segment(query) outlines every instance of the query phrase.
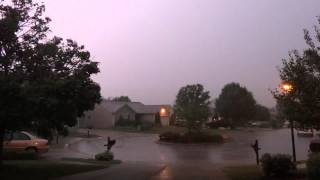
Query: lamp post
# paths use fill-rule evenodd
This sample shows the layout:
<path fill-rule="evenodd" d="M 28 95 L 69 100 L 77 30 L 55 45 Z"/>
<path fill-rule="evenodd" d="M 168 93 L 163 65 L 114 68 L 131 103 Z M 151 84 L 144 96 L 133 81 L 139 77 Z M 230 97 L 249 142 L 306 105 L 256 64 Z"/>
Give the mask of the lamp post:
<path fill-rule="evenodd" d="M 292 148 L 293 161 L 296 162 L 296 155 L 295 142 L 294 129 L 293 125 L 294 127 L 294 123 L 292 119 L 288 121 L 290 121 L 291 134 Z M 293 86 L 292 85 L 288 83 L 283 83 L 281 87 L 286 96 L 288 96 L 293 89 Z"/>

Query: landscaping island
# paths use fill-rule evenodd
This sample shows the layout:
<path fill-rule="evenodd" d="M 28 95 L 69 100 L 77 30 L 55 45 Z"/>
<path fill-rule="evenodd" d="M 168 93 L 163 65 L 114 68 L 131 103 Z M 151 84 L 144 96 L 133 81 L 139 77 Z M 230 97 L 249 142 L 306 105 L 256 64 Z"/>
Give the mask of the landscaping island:
<path fill-rule="evenodd" d="M 166 132 L 159 135 L 159 141 L 162 142 L 178 143 L 189 144 L 211 143 L 220 143 L 224 142 L 224 139 L 222 135 L 218 134 L 214 134 L 206 132 L 188 132 L 184 133 L 172 132 L 168 131 L 170 132 Z"/>

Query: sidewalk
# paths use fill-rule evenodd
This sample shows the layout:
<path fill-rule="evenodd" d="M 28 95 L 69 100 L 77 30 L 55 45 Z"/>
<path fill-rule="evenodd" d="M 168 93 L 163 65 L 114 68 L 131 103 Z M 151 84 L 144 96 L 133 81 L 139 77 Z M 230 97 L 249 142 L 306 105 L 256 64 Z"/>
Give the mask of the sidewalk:
<path fill-rule="evenodd" d="M 229 180 L 222 171 L 219 167 L 215 167 L 212 165 L 201 164 L 195 163 L 191 163 L 193 164 L 175 164 L 169 165 L 161 171 L 158 175 L 154 176 L 148 180 Z"/>

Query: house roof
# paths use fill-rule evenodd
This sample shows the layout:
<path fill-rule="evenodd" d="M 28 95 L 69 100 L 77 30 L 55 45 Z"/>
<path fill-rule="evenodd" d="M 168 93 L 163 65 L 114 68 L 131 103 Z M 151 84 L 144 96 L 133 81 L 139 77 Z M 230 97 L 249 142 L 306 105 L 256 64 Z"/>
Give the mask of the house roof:
<path fill-rule="evenodd" d="M 138 114 L 154 114 L 159 112 L 162 107 L 169 108 L 170 108 L 170 105 L 145 105 L 139 102 L 117 102 L 107 101 L 103 101 L 102 104 L 106 109 L 112 113 L 116 113 L 117 112 L 122 108 L 126 106 L 127 106 L 130 108 Z"/>

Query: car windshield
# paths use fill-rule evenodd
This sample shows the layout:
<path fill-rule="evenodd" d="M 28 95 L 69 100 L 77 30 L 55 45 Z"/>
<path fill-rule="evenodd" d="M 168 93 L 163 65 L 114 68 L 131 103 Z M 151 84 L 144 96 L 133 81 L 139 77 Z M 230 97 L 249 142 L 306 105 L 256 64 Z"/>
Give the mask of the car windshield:
<path fill-rule="evenodd" d="M 40 138 L 35 134 L 37 133 L 31 132 L 26 132 L 29 134 L 34 138 Z"/>

